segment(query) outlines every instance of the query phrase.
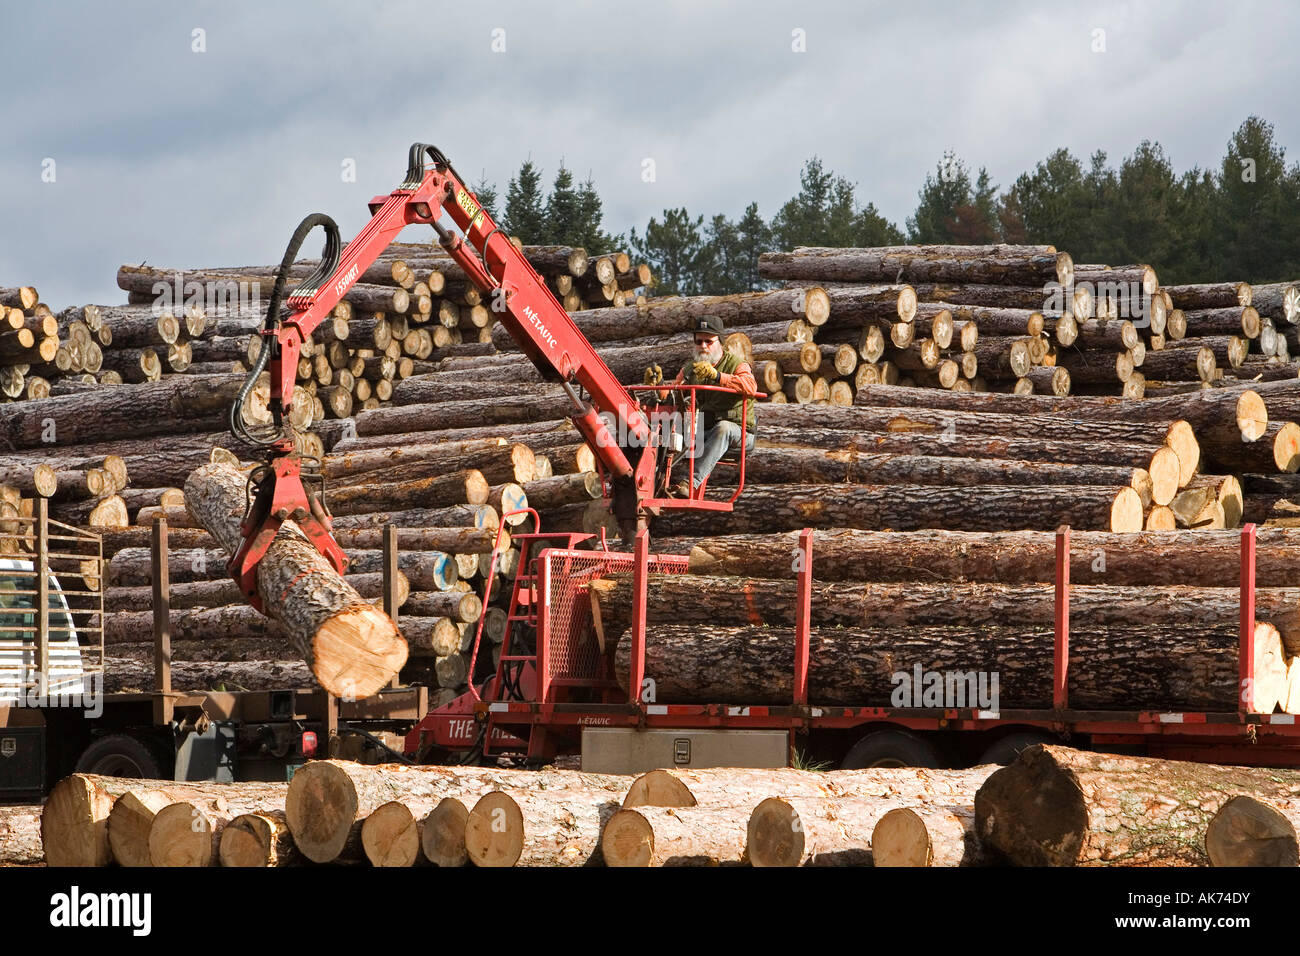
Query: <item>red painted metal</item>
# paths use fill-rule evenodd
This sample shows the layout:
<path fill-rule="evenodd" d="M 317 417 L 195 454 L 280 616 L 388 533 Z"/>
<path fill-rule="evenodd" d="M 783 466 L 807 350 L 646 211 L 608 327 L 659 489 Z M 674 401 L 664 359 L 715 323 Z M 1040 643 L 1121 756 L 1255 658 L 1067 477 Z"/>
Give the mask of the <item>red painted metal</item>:
<path fill-rule="evenodd" d="M 800 564 L 798 571 L 796 619 L 794 686 L 793 699 L 796 705 L 806 704 L 808 699 L 808 679 L 810 636 L 812 576 L 812 547 L 813 529 L 805 528 L 800 532 L 797 553 Z"/>
<path fill-rule="evenodd" d="M 642 705 L 642 688 L 645 672 L 646 619 L 649 554 L 649 534 L 643 530 L 637 534 L 634 545 L 635 563 L 633 573 L 633 593 L 631 658 L 628 690 L 632 704 Z"/>
<path fill-rule="evenodd" d="M 287 421 L 301 347 L 367 269 L 408 224 L 429 224 L 436 230 L 444 247 L 480 293 L 491 295 L 505 306 L 497 318 L 546 378 L 586 392 L 590 405 L 571 392 L 577 406 L 571 419 L 612 481 L 613 510 L 622 522 L 643 518 L 652 510 L 729 510 L 730 502 L 654 498 L 658 451 L 648 419 L 633 394 L 621 384 L 519 249 L 515 248 L 440 152 L 417 143 L 411 152 L 413 165 L 422 162 L 426 150 L 434 162 L 408 171 L 408 179 L 389 195 L 370 200 L 372 219 L 342 251 L 334 273 L 309 289 L 301 286 L 286 298 L 287 313 L 273 332 L 278 346 L 270 358 L 271 404 Z M 285 438 L 271 447 L 270 473 L 241 530 L 244 541 L 227 569 L 257 608 L 256 568 L 283 520 L 297 520 L 316 548 L 341 572 L 347 559 L 332 537 L 332 527 L 326 507 L 304 488 L 292 442 Z M 445 212 L 464 235 L 456 236 L 439 223 Z M 602 415 L 617 424 L 617 436 Z"/>
<path fill-rule="evenodd" d="M 1240 560 L 1239 639 L 1239 710 L 1243 715 L 1257 713 L 1254 677 L 1256 662 L 1256 649 L 1254 637 L 1255 614 L 1256 550 L 1256 524 L 1248 523 L 1243 526 L 1241 533 Z"/>
<path fill-rule="evenodd" d="M 1070 540 L 1070 529 L 1068 525 L 1061 525 L 1056 532 L 1054 614 L 1053 697 L 1053 707 L 1058 710 L 1065 710 L 1068 706 L 1069 634 Z"/>

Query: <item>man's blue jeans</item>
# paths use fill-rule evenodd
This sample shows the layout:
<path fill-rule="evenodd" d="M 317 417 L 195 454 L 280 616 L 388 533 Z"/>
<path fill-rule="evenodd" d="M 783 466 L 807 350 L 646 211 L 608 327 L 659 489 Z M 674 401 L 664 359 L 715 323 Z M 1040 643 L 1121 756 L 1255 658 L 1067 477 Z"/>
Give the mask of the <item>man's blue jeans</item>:
<path fill-rule="evenodd" d="M 720 459 L 732 452 L 738 452 L 742 430 L 740 425 L 722 419 L 706 432 L 696 432 L 696 453 L 694 468 L 694 487 L 698 488 Z M 753 429 L 746 429 L 745 450 L 747 454 L 754 449 L 755 435 Z"/>

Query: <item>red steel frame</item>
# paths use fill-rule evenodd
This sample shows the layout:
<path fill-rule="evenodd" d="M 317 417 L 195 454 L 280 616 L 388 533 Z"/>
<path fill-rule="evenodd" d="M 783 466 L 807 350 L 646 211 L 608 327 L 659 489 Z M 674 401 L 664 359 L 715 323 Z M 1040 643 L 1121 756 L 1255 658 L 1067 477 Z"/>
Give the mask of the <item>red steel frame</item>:
<path fill-rule="evenodd" d="M 1233 764 L 1300 766 L 1300 730 L 1293 715 L 1255 713 L 1250 676 L 1254 661 L 1255 526 L 1247 524 L 1241 534 L 1240 663 L 1243 691 L 1236 712 L 1085 711 L 1068 709 L 1069 618 L 1069 527 L 1059 528 L 1056 539 L 1056 602 L 1052 709 L 983 711 L 973 708 L 909 708 L 818 706 L 808 704 L 808 688 L 813 531 L 805 528 L 798 537 L 796 636 L 793 692 L 791 705 L 659 704 L 638 699 L 644 677 L 645 589 L 651 558 L 648 539 L 639 535 L 632 555 L 608 552 L 609 559 L 634 560 L 635 607 L 629 700 L 600 703 L 563 703 L 536 693 L 530 701 L 480 702 L 476 708 L 480 720 L 489 718 L 494 740 L 511 739 L 526 747 L 532 730 L 545 730 L 548 749 L 566 743 L 575 749 L 581 728 L 591 725 L 674 728 L 754 728 L 787 729 L 793 734 L 821 730 L 850 730 L 870 725 L 895 726 L 922 731 L 988 731 L 1012 726 L 1038 728 L 1064 736 L 1087 735 L 1095 745 L 1146 744 L 1150 752 L 1166 757 Z M 590 556 L 593 552 L 561 552 L 544 550 L 538 560 L 569 554 Z M 550 639 L 543 614 L 538 639 L 542 644 Z M 658 556 L 652 560 L 685 559 L 679 556 Z"/>

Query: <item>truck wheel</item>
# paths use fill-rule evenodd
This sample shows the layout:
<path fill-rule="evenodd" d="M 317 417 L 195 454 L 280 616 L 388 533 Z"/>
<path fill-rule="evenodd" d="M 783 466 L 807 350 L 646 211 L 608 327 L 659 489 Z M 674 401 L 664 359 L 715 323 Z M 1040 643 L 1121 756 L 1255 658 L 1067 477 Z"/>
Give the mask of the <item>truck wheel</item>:
<path fill-rule="evenodd" d="M 870 733 L 860 740 L 849 750 L 841 764 L 841 769 L 862 769 L 876 767 L 914 767 L 937 768 L 942 765 L 939 754 L 935 747 L 927 741 L 910 733 L 898 730 L 881 730 Z"/>
<path fill-rule="evenodd" d="M 75 768 L 77 772 L 119 777 L 137 777 L 147 779 L 161 779 L 163 775 L 157 758 L 148 746 L 140 740 L 126 735 L 109 735 L 98 739 L 89 745 L 79 758 Z"/>
<path fill-rule="evenodd" d="M 999 764 L 1005 766 L 1016 760 L 1021 751 L 1033 745 L 1047 743 L 1059 743 L 1059 739 L 1052 735 L 1041 731 L 1023 731 L 1008 734 L 1000 738 L 986 749 L 978 760 L 977 765 Z"/>

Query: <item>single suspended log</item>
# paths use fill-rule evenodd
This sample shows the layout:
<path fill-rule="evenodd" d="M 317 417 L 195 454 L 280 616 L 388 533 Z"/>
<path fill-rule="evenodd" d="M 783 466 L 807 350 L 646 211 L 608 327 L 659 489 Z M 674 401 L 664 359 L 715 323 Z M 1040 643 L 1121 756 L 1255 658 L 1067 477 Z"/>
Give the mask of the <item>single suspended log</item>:
<path fill-rule="evenodd" d="M 1206 865 L 1205 835 L 1215 814 L 1231 798 L 1242 794 L 1270 804 L 1293 799 L 1300 777 L 1294 770 L 1258 769 L 1081 752 L 1062 747 L 1035 745 L 1023 751 L 1014 763 L 993 773 L 975 797 L 976 829 L 980 839 L 1017 865 Z"/>
<path fill-rule="evenodd" d="M 291 521 L 284 524 L 258 567 L 258 587 L 268 613 L 280 623 L 293 646 L 325 689 L 339 696 L 366 698 L 380 689 L 396 675 L 407 657 L 406 645 L 390 619 L 344 582 Z M 196 470 L 185 483 L 187 505 L 231 555 L 238 549 L 245 496 L 245 476 L 229 466 L 209 465 Z"/>
<path fill-rule="evenodd" d="M 1051 707 L 1052 628 L 1017 625 L 977 628 L 908 626 L 904 628 L 819 628 L 812 631 L 808 699 L 815 705 L 962 707 L 986 709 Z M 1071 669 L 1071 705 L 1079 708 L 1126 711 L 1147 709 L 1236 711 L 1238 695 L 1237 660 L 1238 634 L 1234 623 L 1211 628 L 1194 621 L 1170 628 L 1152 626 L 1135 633 L 1128 624 L 1099 631 L 1071 630 L 1071 645 L 1079 649 L 1078 666 Z M 655 703 L 788 704 L 793 690 L 793 628 L 712 626 L 704 634 L 698 625 L 656 624 L 647 628 L 645 676 L 652 683 Z M 1261 653 L 1255 676 L 1259 695 L 1284 693 L 1286 680 L 1280 641 L 1275 641 L 1271 653 Z M 621 637 L 616 652 L 616 674 L 625 686 L 630 663 L 631 631 Z M 925 673 L 960 675 L 946 697 L 944 681 L 926 681 Z M 993 675 L 1016 674 L 1019 679 L 1003 683 Z"/>

